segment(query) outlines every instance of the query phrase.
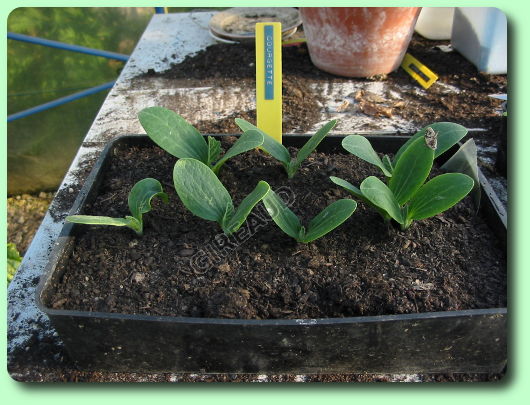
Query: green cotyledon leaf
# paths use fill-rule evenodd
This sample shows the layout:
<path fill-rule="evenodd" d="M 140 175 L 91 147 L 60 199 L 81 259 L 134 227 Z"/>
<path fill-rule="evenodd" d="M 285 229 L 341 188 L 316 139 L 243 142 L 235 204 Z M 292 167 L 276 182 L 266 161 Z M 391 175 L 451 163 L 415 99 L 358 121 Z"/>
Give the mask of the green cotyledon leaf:
<path fill-rule="evenodd" d="M 282 231 L 299 242 L 308 243 L 321 237 L 333 230 L 349 218 L 356 208 L 357 204 L 354 200 L 344 199 L 332 203 L 311 220 L 307 229 L 302 225 L 298 217 L 292 212 L 278 195 L 271 189 L 263 199 L 263 202 L 270 216 Z"/>
<path fill-rule="evenodd" d="M 343 139 L 342 144 L 343 148 L 354 155 L 380 168 L 383 173 L 386 177 L 391 177 L 392 173 L 388 169 L 373 148 L 370 142 L 365 137 L 358 135 L 350 135 Z"/>
<path fill-rule="evenodd" d="M 199 131 L 178 114 L 172 111 L 162 107 L 150 107 L 142 110 L 138 116 L 140 122 L 149 137 L 160 147 L 172 155 L 178 158 L 194 158 L 206 164 L 209 164 L 209 148 L 207 143 L 202 136 Z"/>
<path fill-rule="evenodd" d="M 173 178 L 176 191 L 183 204 L 195 215 L 208 220 L 216 221 L 227 235 L 238 230 L 256 204 L 268 193 L 270 186 L 265 181 L 260 181 L 253 191 L 244 199 L 235 211 L 231 196 L 212 170 L 204 164 L 194 159 L 181 159 L 174 165 Z"/>
<path fill-rule="evenodd" d="M 419 220 L 428 218 L 438 214 L 448 209 L 453 206 L 461 200 L 472 190 L 474 183 L 473 178 L 461 173 L 447 173 L 435 177 L 423 185 L 409 202 L 407 217 L 410 220 Z"/>
<path fill-rule="evenodd" d="M 288 149 L 279 142 L 269 135 L 244 119 L 236 118 L 235 121 L 241 130 L 245 132 L 252 130 L 260 132 L 264 138 L 263 144 L 261 146 L 264 150 L 276 159 L 283 163 L 285 168 L 287 169 L 291 159 Z"/>
<path fill-rule="evenodd" d="M 336 125 L 337 121 L 333 120 L 327 123 L 321 128 L 311 137 L 309 139 L 299 151 L 295 158 L 291 159 L 288 149 L 275 139 L 244 119 L 237 118 L 235 121 L 238 126 L 245 132 L 255 130 L 263 134 L 264 138 L 263 144 L 261 146 L 263 150 L 282 163 L 286 171 L 289 178 L 293 177 L 305 159 L 317 148 L 320 143 L 334 126 Z"/>
<path fill-rule="evenodd" d="M 341 187 L 347 191 L 355 197 L 360 199 L 366 203 L 371 206 L 382 216 L 385 221 L 389 220 L 390 218 L 386 211 L 373 204 L 373 203 L 364 196 L 360 189 L 349 182 L 343 179 L 334 176 L 330 176 L 330 180 L 337 185 Z"/>
<path fill-rule="evenodd" d="M 140 226 L 139 222 L 136 218 L 129 216 L 124 217 L 126 218 L 116 218 L 105 216 L 78 215 L 77 215 L 74 215 L 66 217 L 66 221 L 73 223 L 85 224 L 90 225 L 97 225 L 120 226 L 126 226 L 138 232 Z"/>
<path fill-rule="evenodd" d="M 340 225 L 350 217 L 356 209 L 357 205 L 355 201 L 348 199 L 342 199 L 337 201 L 336 201 L 329 205 L 310 221 L 304 236 L 302 242 L 307 243 L 317 239 L 325 235 Z"/>
<path fill-rule="evenodd" d="M 334 176 L 330 176 L 330 180 L 335 184 L 343 188 L 349 192 L 356 197 L 364 200 L 365 198 L 362 193 L 360 189 L 349 182 L 343 179 Z"/>
<path fill-rule="evenodd" d="M 227 209 L 229 215 L 233 210 L 233 205 L 231 197 L 226 189 L 217 177 L 209 167 L 198 160 L 187 158 L 177 160 L 174 167 L 173 174 L 173 179 L 176 192 L 183 203 L 193 214 L 207 220 L 215 221 L 222 225 L 223 221 L 227 215 Z"/>
<path fill-rule="evenodd" d="M 257 131 L 253 130 L 249 130 L 241 135 L 231 148 L 227 151 L 215 165 L 212 170 L 217 174 L 222 165 L 229 159 L 235 156 L 258 147 L 262 145 L 264 140 L 263 134 Z"/>
<path fill-rule="evenodd" d="M 168 196 L 163 190 L 161 183 L 157 180 L 153 178 L 146 178 L 137 182 L 132 188 L 128 196 L 128 206 L 133 216 L 142 223 L 142 215 L 150 211 L 151 209 L 151 202 L 154 197 L 159 196 L 166 204 L 168 201 Z"/>
<path fill-rule="evenodd" d="M 264 181 L 260 181 L 255 188 L 249 195 L 245 197 L 231 217 L 228 221 L 224 224 L 223 229 L 225 233 L 229 234 L 237 231 L 246 220 L 248 216 L 257 203 L 262 200 L 265 195 L 269 192 L 270 188 L 269 184 Z"/>
<path fill-rule="evenodd" d="M 271 189 L 263 198 L 263 202 L 268 213 L 281 230 L 293 238 L 299 240 L 300 232 L 302 226 L 299 219 L 275 192 Z"/>
<path fill-rule="evenodd" d="M 166 204 L 168 201 L 168 197 L 158 180 L 151 178 L 147 178 L 139 181 L 133 186 L 128 195 L 128 205 L 133 216 L 125 216 L 125 218 L 117 218 L 105 216 L 75 215 L 66 217 L 66 222 L 93 225 L 126 226 L 132 229 L 139 235 L 143 235 L 143 215 L 151 210 L 151 200 L 158 195 Z"/>
<path fill-rule="evenodd" d="M 337 122 L 336 120 L 332 120 L 327 123 L 321 128 L 312 136 L 309 139 L 298 152 L 295 158 L 291 160 L 288 166 L 288 176 L 289 178 L 293 177 L 296 172 L 300 167 L 302 163 L 318 146 L 326 136 L 335 126 Z"/>
<path fill-rule="evenodd" d="M 363 181 L 360 186 L 360 189 L 365 198 L 369 200 L 373 204 L 386 212 L 392 218 L 400 224 L 404 223 L 404 219 L 401 207 L 391 190 L 380 180 L 374 176 L 370 176 Z"/>
<path fill-rule="evenodd" d="M 461 140 L 467 133 L 467 129 L 459 124 L 448 122 L 437 122 L 429 125 L 423 128 L 413 136 L 399 149 L 392 162 L 395 167 L 401 156 L 410 145 L 420 137 L 424 136 L 430 127 L 436 134 L 437 140 L 437 144 L 434 156 L 434 158 L 439 156 Z"/>
<path fill-rule="evenodd" d="M 394 195 L 399 205 L 405 204 L 423 184 L 427 178 L 433 165 L 434 154 L 434 150 L 427 145 L 424 137 L 420 137 L 409 146 L 402 155 L 395 167 L 391 177 L 388 182 L 388 186 Z"/>

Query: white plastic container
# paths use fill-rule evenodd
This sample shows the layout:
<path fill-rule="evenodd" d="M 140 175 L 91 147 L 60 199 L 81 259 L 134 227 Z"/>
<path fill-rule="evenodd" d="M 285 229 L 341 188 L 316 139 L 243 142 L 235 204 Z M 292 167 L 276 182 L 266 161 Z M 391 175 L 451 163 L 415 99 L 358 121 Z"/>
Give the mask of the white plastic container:
<path fill-rule="evenodd" d="M 422 36 L 428 39 L 435 40 L 447 40 L 451 38 L 453 19 L 455 7 L 423 7 L 418 18 L 415 28 L 415 31 Z"/>
<path fill-rule="evenodd" d="M 491 7 L 456 7 L 454 15 L 453 26 L 451 40 L 452 46 L 476 66 L 480 72 L 492 74 L 503 74 L 507 73 L 507 22 L 505 14 L 499 9 Z"/>

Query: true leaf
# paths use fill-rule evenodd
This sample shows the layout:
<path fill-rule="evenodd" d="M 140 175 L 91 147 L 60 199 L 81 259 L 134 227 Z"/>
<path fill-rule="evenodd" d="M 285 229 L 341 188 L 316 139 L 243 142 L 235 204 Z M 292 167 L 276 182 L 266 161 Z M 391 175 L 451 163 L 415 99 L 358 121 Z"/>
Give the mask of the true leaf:
<path fill-rule="evenodd" d="M 219 158 L 219 157 L 221 150 L 221 142 L 217 140 L 213 137 L 212 136 L 208 136 L 208 159 L 207 163 L 209 166 L 214 162 L 216 162 Z"/>
<path fill-rule="evenodd" d="M 393 165 L 391 160 L 388 155 L 384 155 L 382 159 L 382 162 L 385 167 L 388 171 L 388 172 L 392 173 L 393 171 Z"/>
<path fill-rule="evenodd" d="M 393 175 L 383 163 L 371 145 L 369 141 L 365 137 L 358 135 L 350 135 L 343 139 L 342 144 L 343 148 L 349 152 L 362 159 L 380 168 L 383 172 L 385 176 L 390 177 Z"/>
<path fill-rule="evenodd" d="M 473 187 L 474 182 L 472 178 L 464 174 L 458 173 L 448 173 L 437 176 L 422 186 L 410 201 L 408 208 L 407 218 L 413 220 L 419 220 L 431 217 L 440 213 L 448 209 L 454 205 L 467 195 Z"/>
<path fill-rule="evenodd" d="M 219 224 L 223 230 L 227 227 L 226 226 L 225 224 L 228 224 L 232 215 L 234 211 L 233 204 L 231 201 L 230 204 L 227 204 L 222 218 L 221 221 L 218 221 Z"/>
<path fill-rule="evenodd" d="M 361 183 L 360 188 L 363 195 L 373 204 L 386 212 L 395 220 L 399 223 L 403 223 L 404 220 L 401 208 L 392 191 L 379 179 L 373 176 L 370 176 Z"/>
<path fill-rule="evenodd" d="M 276 159 L 283 163 L 286 169 L 287 169 L 291 159 L 290 154 L 287 148 L 277 141 L 275 139 L 244 119 L 236 118 L 235 121 L 242 131 L 246 132 L 247 131 L 254 130 L 260 132 L 263 136 L 264 140 L 261 146 L 264 150 Z"/>
<path fill-rule="evenodd" d="M 213 168 L 213 172 L 217 173 L 222 165 L 229 159 L 237 155 L 253 149 L 262 145 L 264 140 L 263 134 L 259 132 L 254 130 L 250 130 L 242 134 L 239 138 L 234 144 L 222 157 L 215 165 Z"/>
<path fill-rule="evenodd" d="M 332 203 L 311 220 L 308 226 L 303 240 L 305 244 L 323 236 L 340 225 L 352 215 L 358 205 L 355 201 L 348 199 L 342 199 Z"/>
<path fill-rule="evenodd" d="M 302 242 L 303 242 L 305 237 L 306 231 L 306 230 L 304 226 L 301 226 L 299 230 L 298 235 L 297 241 Z"/>
<path fill-rule="evenodd" d="M 198 160 L 185 158 L 177 161 L 174 167 L 173 174 L 173 178 L 175 189 L 181 200 L 188 210 L 194 214 L 204 219 L 215 221 L 222 225 L 227 210 L 233 213 L 233 205 L 232 200 L 228 192 L 217 177 L 209 167 Z"/>
<path fill-rule="evenodd" d="M 227 233 L 232 233 L 238 230 L 245 221 L 248 216 L 256 204 L 263 199 L 264 196 L 269 192 L 270 188 L 269 184 L 263 181 L 260 181 L 255 188 L 249 195 L 245 197 L 236 210 L 231 218 L 227 222 L 223 227 Z"/>
<path fill-rule="evenodd" d="M 162 107 L 150 107 L 142 110 L 138 116 L 141 124 L 150 138 L 160 147 L 172 155 L 178 158 L 193 158 L 207 164 L 209 156 L 209 147 L 199 131 L 178 114 Z"/>
<path fill-rule="evenodd" d="M 393 162 L 395 166 L 401 156 L 408 147 L 420 137 L 424 136 L 427 128 L 432 128 L 437 134 L 437 146 L 435 151 L 434 158 L 439 156 L 461 140 L 467 133 L 467 129 L 459 124 L 448 122 L 440 122 L 431 124 L 423 128 L 408 140 L 398 151 L 394 157 Z"/>
<path fill-rule="evenodd" d="M 393 193 L 398 203 L 402 205 L 410 199 L 414 194 L 423 184 L 427 178 L 432 167 L 434 156 L 434 151 L 426 145 L 424 138 L 420 137 L 407 148 L 398 161 L 394 169 L 392 176 L 388 182 L 388 187 Z"/>
<path fill-rule="evenodd" d="M 281 229 L 288 235 L 297 240 L 300 240 L 300 231 L 302 227 L 299 219 L 273 190 L 269 190 L 269 191 L 262 200 L 269 214 L 273 220 L 278 226 Z"/>

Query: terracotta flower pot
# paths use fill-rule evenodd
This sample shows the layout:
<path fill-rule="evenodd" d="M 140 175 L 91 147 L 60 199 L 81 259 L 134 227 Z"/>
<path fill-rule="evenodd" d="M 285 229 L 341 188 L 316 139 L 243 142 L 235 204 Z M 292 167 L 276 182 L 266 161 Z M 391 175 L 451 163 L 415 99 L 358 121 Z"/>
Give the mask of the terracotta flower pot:
<path fill-rule="evenodd" d="M 403 58 L 411 38 L 421 7 L 305 7 L 300 9 L 309 52 L 312 62 L 320 69 L 335 74 L 348 77 L 367 77 L 379 74 L 387 74 L 398 68 Z"/>

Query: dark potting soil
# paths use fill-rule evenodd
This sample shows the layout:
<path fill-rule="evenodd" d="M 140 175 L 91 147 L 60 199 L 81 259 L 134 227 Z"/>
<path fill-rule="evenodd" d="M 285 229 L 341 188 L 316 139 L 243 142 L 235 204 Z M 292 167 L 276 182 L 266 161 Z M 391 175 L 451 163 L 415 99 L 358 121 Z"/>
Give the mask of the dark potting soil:
<path fill-rule="evenodd" d="M 377 80 L 384 80 L 390 89 L 400 87 L 399 93 L 403 99 L 402 105 L 392 109 L 392 116 L 405 118 L 420 128 L 433 122 L 442 121 L 456 122 L 469 128 L 481 128 L 486 130 L 477 141 L 492 145 L 497 144 L 502 118 L 496 111 L 501 103 L 488 95 L 498 93 L 507 93 L 507 75 L 480 74 L 475 66 L 456 51 L 444 52 L 439 47 L 449 45 L 450 41 L 433 41 L 414 34 L 407 51 L 432 70 L 439 76 L 438 83 L 455 87 L 461 91 L 448 93 L 442 86 L 434 85 L 426 91 L 420 91 L 421 87 L 401 68 L 387 75 L 363 79 L 359 78 L 351 79 L 338 77 L 319 70 L 312 63 L 305 45 L 282 48 L 284 132 L 306 133 L 308 129 L 318 122 L 321 107 L 318 103 L 319 97 L 311 87 L 313 83 L 363 82 Z M 146 74 L 184 82 L 187 87 L 210 85 L 220 86 L 237 84 L 252 91 L 255 87 L 254 46 L 239 44 L 216 44 L 172 66 L 169 70 L 157 73 L 150 71 Z M 204 133 L 240 133 L 232 116 L 224 119 L 197 123 L 198 129 Z M 243 117 L 255 122 L 255 111 L 249 111 Z M 370 131 L 378 128 L 365 128 Z"/>
<path fill-rule="evenodd" d="M 83 213 L 121 217 L 128 215 L 127 193 L 135 182 L 148 176 L 161 180 L 170 198 L 169 205 L 153 200 L 154 210 L 144 216 L 145 228 L 142 238 L 125 228 L 82 226 L 73 251 L 55 293 L 47 304 L 54 308 L 138 314 L 256 319 L 287 318 L 317 318 L 408 313 L 502 307 L 506 305 L 506 251 L 482 218 L 475 215 L 469 198 L 435 218 L 416 222 L 405 232 L 384 223 L 378 214 L 361 203 L 351 218 L 331 233 L 310 244 L 298 243 L 281 232 L 259 204 L 235 238 L 225 238 L 216 224 L 191 215 L 183 206 L 173 190 L 171 174 L 175 159 L 156 146 L 118 149 L 106 174 L 97 200 Z M 233 197 L 236 206 L 255 186 L 259 180 L 264 180 L 290 200 L 292 209 L 306 222 L 334 200 L 350 197 L 329 181 L 329 175 L 336 175 L 358 185 L 366 176 L 377 174 L 373 167 L 350 155 L 315 153 L 309 157 L 295 177 L 289 181 L 279 163 L 257 150 L 229 160 L 221 171 L 220 178 Z M 224 150 L 234 139 L 230 137 L 223 141 Z"/>

